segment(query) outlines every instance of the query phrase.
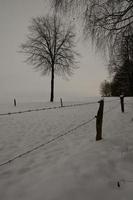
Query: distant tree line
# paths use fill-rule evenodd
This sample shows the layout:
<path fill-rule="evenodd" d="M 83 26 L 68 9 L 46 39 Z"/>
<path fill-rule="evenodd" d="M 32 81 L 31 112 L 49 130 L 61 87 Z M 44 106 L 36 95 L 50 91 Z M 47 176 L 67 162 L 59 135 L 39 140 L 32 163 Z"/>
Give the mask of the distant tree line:
<path fill-rule="evenodd" d="M 102 83 L 100 87 L 100 91 L 103 96 L 118 96 L 121 94 L 123 94 L 127 96 L 133 96 L 133 35 L 129 36 L 126 36 L 124 37 L 120 45 L 119 42 L 114 51 L 115 53 L 114 55 L 110 61 L 109 66 L 109 70 L 111 70 L 112 77 L 113 77 L 111 82 L 106 81 Z"/>

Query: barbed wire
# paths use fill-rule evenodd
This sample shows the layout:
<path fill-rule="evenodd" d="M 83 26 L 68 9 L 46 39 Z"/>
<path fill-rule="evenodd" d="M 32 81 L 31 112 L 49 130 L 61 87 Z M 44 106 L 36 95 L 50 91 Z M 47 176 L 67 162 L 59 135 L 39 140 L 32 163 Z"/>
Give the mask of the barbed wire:
<path fill-rule="evenodd" d="M 0 113 L 0 116 L 5 116 L 19 114 L 27 113 L 36 111 L 40 111 L 48 110 L 52 109 L 50 110 L 54 109 L 58 109 L 62 108 L 73 107 L 87 105 L 97 104 L 99 102 L 85 102 L 87 103 L 76 104 L 66 105 L 60 106 L 50 107 L 40 108 L 34 109 L 30 109 L 22 111 L 11 112 L 5 113 Z"/>
<path fill-rule="evenodd" d="M 30 109 L 22 111 L 11 112 L 5 113 L 0 113 L 0 116 L 6 116 L 20 114 L 27 113 L 31 112 L 40 111 L 50 110 L 63 108 L 72 107 L 80 106 L 87 105 L 97 104 L 99 102 L 97 101 L 93 102 L 89 102 L 76 104 L 65 105 L 61 106 L 49 107 L 40 108 L 34 109 Z M 116 99 L 114 100 L 106 101 L 104 100 L 106 103 L 118 100 L 120 99 Z"/>
<path fill-rule="evenodd" d="M 27 151 L 12 158 L 0 164 L 0 167 L 8 164 L 28 154 L 41 148 L 42 147 L 43 147 L 53 142 L 54 142 L 60 138 L 66 135 L 74 133 L 72 132 L 83 126 L 89 123 L 95 119 L 95 117 L 94 117 L 92 118 L 91 119 L 87 121 L 82 123 L 75 127 L 70 130 L 69 130 L 64 133 L 57 136 L 48 141 L 49 142 L 43 143 Z"/>
<path fill-rule="evenodd" d="M 23 156 L 28 154 L 36 150 L 41 148 L 42 147 L 47 145 L 53 142 L 66 135 L 71 134 L 72 134 L 72 132 L 81 127 L 89 123 L 95 119 L 96 119 L 96 116 L 95 116 L 89 120 L 82 123 L 78 125 L 70 130 L 66 131 L 65 133 L 61 134 L 56 137 L 52 138 L 52 139 L 45 143 L 43 143 L 33 148 L 32 149 L 25 152 L 16 156 L 15 157 L 8 160 L 0 164 L 0 167 L 4 165 L 8 164 L 21 157 L 23 157 Z M 54 107 L 46 108 L 38 109 L 23 111 L 22 112 L 27 112 L 42 110 L 54 109 L 58 108 L 69 107 L 82 105 L 91 104 L 95 104 L 99 102 L 89 102 L 82 104 L 78 104 L 68 105 L 61 107 Z M 116 104 L 115 106 L 108 110 L 103 113 L 106 114 L 110 112 L 116 108 L 116 106 L 117 108 L 119 104 Z M 20 113 L 22 113 L 20 112 L 15 112 L 12 114 Z"/>
<path fill-rule="evenodd" d="M 109 102 L 117 101 L 121 99 L 119 97 L 118 99 L 108 100 L 109 101 L 104 100 L 104 102 L 108 103 Z"/>
<path fill-rule="evenodd" d="M 28 113 L 29 112 L 38 111 L 47 110 L 61 108 L 59 107 L 49 107 L 47 108 L 46 106 L 45 108 L 31 109 L 22 111 L 12 112 L 4 113 L 0 113 L 0 116 L 11 115 L 12 115 L 15 114 L 13 115 L 17 114 Z"/>
<path fill-rule="evenodd" d="M 72 107 L 77 106 L 88 105 L 97 104 L 99 102 L 87 102 L 85 103 L 75 104 L 67 105 L 62 106 L 64 107 Z"/>

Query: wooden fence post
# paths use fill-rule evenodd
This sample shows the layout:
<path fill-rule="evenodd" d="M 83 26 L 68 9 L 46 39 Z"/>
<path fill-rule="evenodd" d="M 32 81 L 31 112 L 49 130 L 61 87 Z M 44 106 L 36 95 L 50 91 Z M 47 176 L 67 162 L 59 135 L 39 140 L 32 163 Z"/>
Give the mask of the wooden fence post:
<path fill-rule="evenodd" d="M 61 97 L 60 99 L 61 107 L 63 107 L 63 102 Z"/>
<path fill-rule="evenodd" d="M 16 99 L 14 97 L 14 105 L 16 108 Z"/>
<path fill-rule="evenodd" d="M 124 111 L 124 95 L 120 95 L 121 110 L 123 114 Z"/>
<path fill-rule="evenodd" d="M 103 116 L 104 104 L 104 100 L 103 99 L 98 102 L 99 103 L 100 103 L 96 118 L 96 133 L 97 131 L 96 137 L 96 141 L 103 139 L 102 138 L 102 128 Z"/>

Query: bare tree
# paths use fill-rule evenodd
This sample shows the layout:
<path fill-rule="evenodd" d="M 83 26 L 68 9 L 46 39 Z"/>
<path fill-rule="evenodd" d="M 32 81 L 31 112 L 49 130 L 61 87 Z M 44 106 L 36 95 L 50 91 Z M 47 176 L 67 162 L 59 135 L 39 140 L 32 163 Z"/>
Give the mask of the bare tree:
<path fill-rule="evenodd" d="M 26 62 L 33 65 L 35 69 L 36 69 L 42 72 L 42 75 L 47 75 L 51 74 L 51 90 L 50 101 L 53 102 L 54 98 L 54 80 L 55 74 L 65 76 L 70 76 L 73 72 L 73 70 L 77 68 L 75 64 L 76 64 L 75 56 L 78 55 L 74 49 L 75 45 L 74 41 L 75 37 L 74 28 L 71 24 L 68 28 L 62 23 L 60 18 L 56 16 L 52 17 L 47 15 L 46 17 L 39 17 L 32 19 L 32 23 L 29 27 L 29 34 L 27 38 L 27 41 L 21 45 L 21 52 L 25 54 L 26 54 L 27 57 Z"/>
<path fill-rule="evenodd" d="M 99 48 L 103 47 L 105 50 L 106 46 L 108 46 L 111 54 L 112 48 L 113 50 L 112 46 L 114 46 L 116 41 L 121 40 L 123 36 L 133 35 L 133 1 L 131 0 L 79 0 L 51 0 L 56 10 L 59 9 L 65 11 L 63 12 L 67 12 L 74 8 L 74 10 L 81 14 L 81 18 L 84 19 L 84 32 L 87 36 L 89 34 L 96 43 L 97 47 Z"/>

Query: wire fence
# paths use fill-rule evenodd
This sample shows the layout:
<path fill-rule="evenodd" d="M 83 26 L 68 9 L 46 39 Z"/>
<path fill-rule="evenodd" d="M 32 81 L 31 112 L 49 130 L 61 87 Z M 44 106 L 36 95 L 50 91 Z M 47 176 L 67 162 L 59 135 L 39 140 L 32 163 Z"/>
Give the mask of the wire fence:
<path fill-rule="evenodd" d="M 91 123 L 95 118 L 96 120 L 96 116 L 95 116 L 90 119 L 81 123 L 75 127 L 55 137 L 51 139 L 45 143 L 41 143 L 41 144 L 31 149 L 26 151 L 26 152 L 19 154 L 12 158 L 2 163 L 0 163 L 0 167 L 8 164 L 11 163 L 16 160 L 20 158 L 37 150 L 51 143 L 55 142 L 62 137 L 66 136 L 67 135 L 73 134 L 75 130 L 84 126 L 87 124 Z M 46 108 L 30 110 L 19 112 L 9 113 L 12 114 L 16 114 L 21 113 L 34 111 L 47 110 L 52 109 L 61 108 L 63 107 L 52 107 L 50 108 Z M 65 107 L 70 107 L 84 105 L 95 104 L 99 102 L 86 102 L 88 103 L 77 104 L 62 106 Z M 117 104 L 108 110 L 103 113 L 106 114 L 117 108 L 120 105 L 118 104 Z M 9 115 L 7 114 L 2 114 L 5 115 Z M 107 102 L 106 100 L 105 102 Z M 112 102 L 111 100 L 110 102 Z"/>
<path fill-rule="evenodd" d="M 50 107 L 46 107 L 33 109 L 29 109 L 21 111 L 10 112 L 6 113 L 0 113 L 0 116 L 6 116 L 19 114 L 30 113 L 30 112 L 43 111 L 50 110 L 59 109 L 73 107 L 79 106 L 90 105 L 97 104 L 98 102 L 99 101 L 95 101 L 93 102 L 89 102 L 74 104 L 65 105 L 61 106 Z M 120 99 L 115 99 L 111 100 L 105 101 L 106 103 L 119 100 Z"/>
<path fill-rule="evenodd" d="M 5 113 L 0 113 L 0 116 L 5 116 L 18 114 L 29 113 L 29 112 L 42 111 L 49 110 L 58 109 L 72 107 L 81 106 L 88 105 L 97 104 L 97 102 L 84 102 L 86 103 L 77 104 L 73 104 L 61 106 L 51 107 L 47 107 L 34 109 L 30 109 L 22 111 L 11 112 Z"/>
<path fill-rule="evenodd" d="M 118 101 L 119 100 L 120 102 L 120 98 L 116 98 L 118 99 L 108 100 L 104 100 L 104 102 L 108 103 L 109 102 Z"/>

